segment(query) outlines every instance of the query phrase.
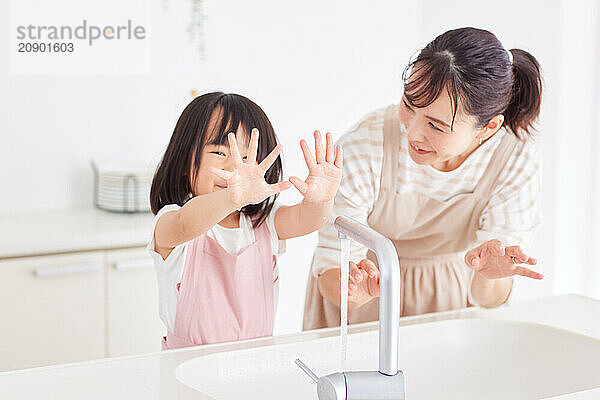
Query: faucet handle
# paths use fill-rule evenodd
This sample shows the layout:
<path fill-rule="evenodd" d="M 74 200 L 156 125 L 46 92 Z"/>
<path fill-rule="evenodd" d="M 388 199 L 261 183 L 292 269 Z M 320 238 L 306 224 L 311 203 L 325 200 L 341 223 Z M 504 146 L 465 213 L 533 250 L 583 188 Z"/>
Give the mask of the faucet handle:
<path fill-rule="evenodd" d="M 296 359 L 295 362 L 301 370 L 302 369 L 317 385 L 318 400 L 347 400 L 346 379 L 344 373 L 334 373 L 320 378 L 307 366 L 299 359 Z"/>
<path fill-rule="evenodd" d="M 299 359 L 298 358 L 295 360 L 295 364 L 303 371 L 316 383 L 317 383 L 319 379 L 317 375 L 307 366 Z"/>

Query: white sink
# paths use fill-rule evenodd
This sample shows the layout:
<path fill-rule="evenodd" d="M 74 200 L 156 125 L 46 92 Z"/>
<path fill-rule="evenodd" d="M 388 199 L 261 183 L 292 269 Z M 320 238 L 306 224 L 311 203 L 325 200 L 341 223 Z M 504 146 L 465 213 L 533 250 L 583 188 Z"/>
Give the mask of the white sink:
<path fill-rule="evenodd" d="M 436 322 L 400 328 L 399 364 L 405 375 L 408 400 L 439 399 L 482 400 L 503 399 L 541 399 L 600 387 L 600 340 L 558 329 L 532 323 L 494 320 L 467 319 Z M 196 358 L 182 364 L 174 371 L 178 380 L 197 391 L 199 399 L 288 399 L 316 399 L 316 386 L 293 362 L 299 357 L 320 376 L 340 370 L 339 336 L 303 342 L 215 354 Z M 378 370 L 378 330 L 349 335 L 347 370 Z"/>

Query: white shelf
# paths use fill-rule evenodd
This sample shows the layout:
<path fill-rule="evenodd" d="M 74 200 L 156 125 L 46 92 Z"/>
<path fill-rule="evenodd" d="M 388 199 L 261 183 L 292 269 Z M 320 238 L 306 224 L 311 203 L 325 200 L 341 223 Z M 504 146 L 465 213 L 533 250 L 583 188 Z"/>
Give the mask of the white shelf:
<path fill-rule="evenodd" d="M 114 213 L 91 208 L 81 209 L 50 210 L 7 213 L 0 214 L 0 259 L 27 256 L 110 249 L 145 246 L 150 239 L 153 217 L 151 213 L 128 214 Z"/>

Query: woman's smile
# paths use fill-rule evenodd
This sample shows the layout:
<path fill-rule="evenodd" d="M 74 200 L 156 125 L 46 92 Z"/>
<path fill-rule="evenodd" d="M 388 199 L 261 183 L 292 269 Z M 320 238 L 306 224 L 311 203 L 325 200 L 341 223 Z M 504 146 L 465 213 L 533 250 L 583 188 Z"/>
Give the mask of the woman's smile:
<path fill-rule="evenodd" d="M 432 151 L 424 149 L 412 142 L 410 142 L 409 145 L 410 150 L 411 150 L 415 153 L 421 155 L 432 153 Z"/>

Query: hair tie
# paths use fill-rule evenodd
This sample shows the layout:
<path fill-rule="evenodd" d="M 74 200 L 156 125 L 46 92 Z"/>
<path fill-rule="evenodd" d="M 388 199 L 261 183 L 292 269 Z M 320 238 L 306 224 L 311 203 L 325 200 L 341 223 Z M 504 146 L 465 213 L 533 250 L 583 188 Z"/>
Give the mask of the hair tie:
<path fill-rule="evenodd" d="M 510 64 L 513 65 L 514 61 L 512 51 L 508 49 L 507 48 L 501 41 L 500 44 L 503 48 L 507 54 L 509 59 Z"/>
<path fill-rule="evenodd" d="M 507 50 L 507 52 L 509 59 L 511 65 L 513 65 L 514 61 L 513 55 L 511 50 Z"/>

